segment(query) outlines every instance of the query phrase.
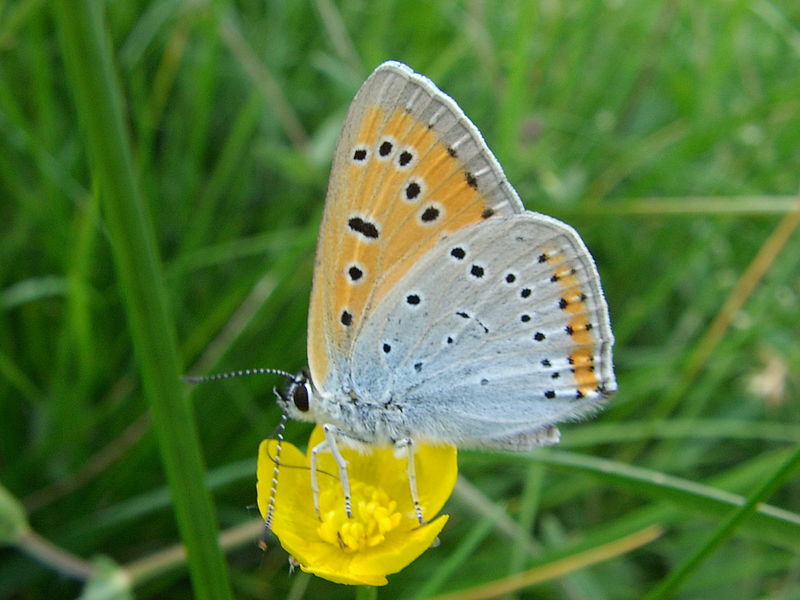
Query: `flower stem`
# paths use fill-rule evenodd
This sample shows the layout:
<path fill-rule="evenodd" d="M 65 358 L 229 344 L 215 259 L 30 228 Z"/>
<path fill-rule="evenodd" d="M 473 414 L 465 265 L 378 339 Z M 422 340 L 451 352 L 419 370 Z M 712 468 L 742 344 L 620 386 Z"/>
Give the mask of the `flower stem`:
<path fill-rule="evenodd" d="M 377 600 L 378 595 L 376 587 L 370 586 L 356 586 L 356 600 Z"/>

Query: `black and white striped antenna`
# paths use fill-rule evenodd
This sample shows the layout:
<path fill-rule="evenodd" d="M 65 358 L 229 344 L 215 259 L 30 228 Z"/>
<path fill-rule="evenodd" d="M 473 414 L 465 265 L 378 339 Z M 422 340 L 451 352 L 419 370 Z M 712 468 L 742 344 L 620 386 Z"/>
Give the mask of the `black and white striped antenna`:
<path fill-rule="evenodd" d="M 216 374 L 203 376 L 184 376 L 183 380 L 189 383 L 200 383 L 250 375 L 267 374 L 275 374 L 283 376 L 293 380 L 295 376 L 288 372 L 279 369 L 263 368 L 253 368 Z"/>

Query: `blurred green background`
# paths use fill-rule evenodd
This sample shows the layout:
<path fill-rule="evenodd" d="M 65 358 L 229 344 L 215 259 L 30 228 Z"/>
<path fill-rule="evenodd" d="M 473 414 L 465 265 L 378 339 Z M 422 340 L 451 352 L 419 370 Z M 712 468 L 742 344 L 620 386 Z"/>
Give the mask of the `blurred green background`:
<path fill-rule="evenodd" d="M 265 366 L 295 371 L 305 366 L 306 316 L 315 242 L 334 142 L 351 98 L 371 69 L 387 58 L 401 59 L 452 95 L 483 133 L 528 208 L 566 220 L 580 231 L 599 264 L 614 324 L 619 392 L 605 413 L 592 422 L 564 426 L 561 447 L 524 456 L 462 452 L 462 482 L 445 510 L 452 517 L 436 547 L 378 591 L 383 598 L 429 597 L 482 584 L 565 557 L 577 563 L 561 577 L 507 594 L 505 598 L 633 599 L 645 596 L 705 543 L 739 501 L 767 481 L 800 442 L 800 235 L 796 233 L 800 171 L 800 4 L 793 0 L 716 1 L 366 2 L 196 1 L 104 2 L 104 23 L 122 90 L 136 173 L 155 232 L 184 372 L 198 374 Z M 74 93 L 64 59 L 63 21 L 46 1 L 22 0 L 0 4 L 0 482 L 23 504 L 33 529 L 57 546 L 87 560 L 100 555 L 147 572 L 134 589 L 137 598 L 192 598 L 186 565 L 157 554 L 180 541 L 140 377 L 104 212 L 93 185 Z M 192 402 L 220 529 L 233 534 L 255 521 L 255 457 L 258 444 L 280 420 L 271 392 L 275 377 L 250 377 L 193 387 Z M 690 569 L 677 598 L 800 599 L 800 481 L 793 476 L 767 500 L 774 506 L 748 518 L 707 560 Z M 255 545 L 257 526 L 224 546 L 232 587 L 237 598 L 351 598 L 354 590 L 288 570 L 286 554 L 278 547 L 263 554 Z M 9 546 L 0 550 L 0 598 L 75 598 L 83 585 Z M 581 569 L 581 552 L 653 526 L 661 527 L 658 539 Z M 286 437 L 302 446 L 309 429 L 295 422 Z M 142 559 L 155 559 L 165 570 L 150 571 Z"/>

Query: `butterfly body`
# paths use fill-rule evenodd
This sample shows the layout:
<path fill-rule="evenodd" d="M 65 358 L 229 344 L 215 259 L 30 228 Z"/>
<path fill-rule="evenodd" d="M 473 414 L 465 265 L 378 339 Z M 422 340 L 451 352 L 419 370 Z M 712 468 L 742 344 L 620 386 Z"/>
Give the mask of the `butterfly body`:
<path fill-rule="evenodd" d="M 349 441 L 383 445 L 406 441 L 451 444 L 461 447 L 525 450 L 559 440 L 555 423 L 579 419 L 596 412 L 616 389 L 611 353 L 613 342 L 607 308 L 594 262 L 576 231 L 560 221 L 525 209 L 479 132 L 455 103 L 429 80 L 392 60 L 379 66 L 363 85 L 352 104 L 336 150 L 319 239 L 309 317 L 308 349 L 310 373 L 301 405 L 285 394 L 284 405 L 290 416 L 329 425 Z"/>

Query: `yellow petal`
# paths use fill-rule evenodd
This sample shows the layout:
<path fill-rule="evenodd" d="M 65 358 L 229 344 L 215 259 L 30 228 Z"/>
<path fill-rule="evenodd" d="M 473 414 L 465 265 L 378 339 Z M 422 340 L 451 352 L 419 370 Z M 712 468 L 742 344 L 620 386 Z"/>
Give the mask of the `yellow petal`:
<path fill-rule="evenodd" d="M 430 523 L 406 533 L 401 543 L 397 543 L 388 536 L 385 542 L 376 548 L 372 548 L 365 552 L 359 561 L 358 569 L 363 573 L 375 573 L 390 574 L 395 573 L 403 569 L 425 551 L 431 548 L 435 540 L 448 520 L 449 515 L 442 515 Z"/>
<path fill-rule="evenodd" d="M 348 585 L 358 585 L 381 586 L 386 585 L 388 581 L 385 576 L 377 574 L 365 574 L 354 572 L 344 572 L 337 570 L 328 570 L 321 567 L 314 569 L 310 569 L 301 564 L 300 568 L 305 572 L 314 574 L 331 582 Z"/>
<path fill-rule="evenodd" d="M 265 519 L 267 507 L 271 491 L 274 471 L 277 442 L 276 440 L 263 440 L 259 446 L 257 466 L 257 497 L 259 510 Z M 297 479 L 299 469 L 284 468 L 288 466 L 304 466 L 307 462 L 305 455 L 293 445 L 284 441 L 281 451 L 281 463 L 283 467 L 279 469 L 278 478 L 278 485 L 282 492 L 276 496 L 276 501 L 282 501 L 291 491 L 293 480 Z M 306 473 L 306 484 L 308 484 L 307 471 Z"/>
<path fill-rule="evenodd" d="M 326 548 L 314 548 L 314 562 L 307 564 L 298 558 L 302 570 L 340 584 L 382 586 L 389 582 L 385 576 L 398 572 L 404 568 L 430 547 L 448 520 L 448 515 L 442 515 L 430 524 L 417 528 L 403 538 L 402 543 L 392 543 L 387 540 L 378 546 L 369 548 L 359 553 L 347 554 L 340 552 L 331 551 Z M 330 549 L 334 548 L 326 544 Z"/>

